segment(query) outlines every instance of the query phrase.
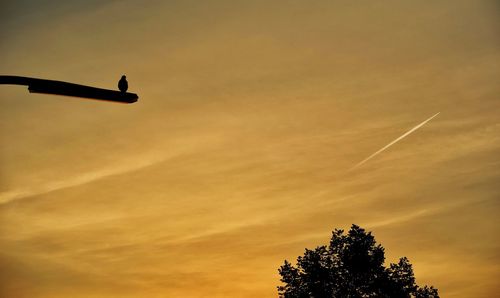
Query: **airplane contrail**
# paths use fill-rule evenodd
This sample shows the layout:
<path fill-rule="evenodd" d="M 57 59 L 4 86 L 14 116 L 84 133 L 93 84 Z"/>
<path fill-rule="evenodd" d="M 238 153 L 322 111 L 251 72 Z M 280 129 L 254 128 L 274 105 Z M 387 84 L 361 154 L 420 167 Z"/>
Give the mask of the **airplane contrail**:
<path fill-rule="evenodd" d="M 369 160 L 371 159 L 391 146 L 407 136 L 412 133 L 416 130 L 424 125 L 438 115 L 441 112 L 439 112 L 434 115 L 416 126 L 401 136 L 391 142 L 387 145 L 377 151 L 351 168 L 349 171 L 353 170 L 357 168 L 365 163 Z"/>

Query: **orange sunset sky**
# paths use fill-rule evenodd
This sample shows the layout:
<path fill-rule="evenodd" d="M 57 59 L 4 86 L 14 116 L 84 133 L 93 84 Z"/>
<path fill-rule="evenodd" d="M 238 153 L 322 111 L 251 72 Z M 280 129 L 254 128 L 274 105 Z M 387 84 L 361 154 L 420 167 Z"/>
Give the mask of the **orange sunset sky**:
<path fill-rule="evenodd" d="M 495 297 L 500 291 L 500 4 L 496 0 L 390 1 L 276 0 L 222 1 L 76 1 L 0 1 L 0 74 L 44 78 L 114 89 L 121 75 L 126 73 L 130 92 L 139 93 L 139 102 L 129 105 L 29 93 L 24 86 L 0 85 L 0 296 L 5 298 L 220 297 L 277 297 L 278 269 L 285 259 L 293 261 L 304 249 L 327 243 L 334 228 L 348 229 L 353 222 L 369 230 L 386 249 L 387 263 L 406 255 L 414 266 L 417 283 L 436 286 L 442 297 Z M 350 168 L 439 111 L 439 115 L 410 135 L 356 169 Z"/>

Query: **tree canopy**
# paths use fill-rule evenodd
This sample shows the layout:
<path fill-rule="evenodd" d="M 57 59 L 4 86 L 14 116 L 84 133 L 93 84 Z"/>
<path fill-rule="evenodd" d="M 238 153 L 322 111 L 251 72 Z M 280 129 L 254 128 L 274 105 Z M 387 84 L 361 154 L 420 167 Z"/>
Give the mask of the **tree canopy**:
<path fill-rule="evenodd" d="M 298 257 L 296 267 L 286 260 L 279 270 L 281 281 L 284 285 L 278 286 L 279 296 L 284 298 L 337 297 L 362 298 L 366 297 L 429 298 L 439 298 L 438 290 L 431 286 L 420 287 L 416 284 L 412 266 L 406 257 L 399 258 L 399 262 L 384 267 L 385 255 L 384 248 L 376 242 L 373 236 L 357 225 L 353 225 L 346 235 L 342 229 L 334 229 L 329 246 L 317 246 L 314 250 L 306 249 L 304 255 Z"/>

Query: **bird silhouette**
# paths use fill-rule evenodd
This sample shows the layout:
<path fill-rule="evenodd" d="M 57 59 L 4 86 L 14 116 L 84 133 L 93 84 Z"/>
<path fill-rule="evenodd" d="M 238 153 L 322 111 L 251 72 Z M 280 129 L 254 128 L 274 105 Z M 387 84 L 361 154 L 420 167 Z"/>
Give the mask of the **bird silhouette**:
<path fill-rule="evenodd" d="M 128 87 L 128 83 L 126 79 L 126 77 L 127 76 L 123 75 L 122 76 L 118 83 L 118 87 L 121 92 L 124 93 L 127 91 Z"/>

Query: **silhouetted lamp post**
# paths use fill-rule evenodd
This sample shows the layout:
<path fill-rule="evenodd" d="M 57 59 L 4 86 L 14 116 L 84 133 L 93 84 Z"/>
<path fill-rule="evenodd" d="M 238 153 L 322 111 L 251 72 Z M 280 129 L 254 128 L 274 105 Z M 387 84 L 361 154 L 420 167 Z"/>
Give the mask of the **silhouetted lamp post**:
<path fill-rule="evenodd" d="M 135 103 L 138 99 L 138 95 L 134 93 L 122 92 L 121 91 L 104 89 L 65 82 L 27 77 L 15 76 L 6 76 L 0 75 L 0 84 L 23 85 L 28 86 L 29 93 L 38 93 L 59 95 L 77 97 L 110 101 L 122 103 Z"/>

